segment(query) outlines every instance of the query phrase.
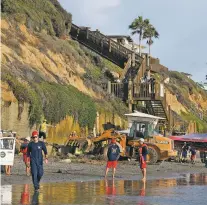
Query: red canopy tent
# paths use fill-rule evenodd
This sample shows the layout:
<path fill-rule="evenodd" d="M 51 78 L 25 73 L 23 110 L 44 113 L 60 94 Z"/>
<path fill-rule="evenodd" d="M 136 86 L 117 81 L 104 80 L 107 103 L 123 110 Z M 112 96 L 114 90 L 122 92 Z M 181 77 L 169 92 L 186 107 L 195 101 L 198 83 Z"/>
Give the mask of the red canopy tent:
<path fill-rule="evenodd" d="M 187 142 L 188 145 L 192 146 L 196 149 L 202 151 L 207 151 L 207 133 L 201 134 L 197 134 L 198 133 L 194 134 L 190 134 L 178 136 L 170 136 L 169 138 L 173 140 L 174 140 L 175 147 L 180 148 L 183 146 L 184 142 Z"/>
<path fill-rule="evenodd" d="M 195 134 L 190 134 L 178 136 L 170 136 L 169 138 L 175 141 L 191 142 L 207 142 L 207 133 L 201 134 L 197 134 L 197 133 Z"/>

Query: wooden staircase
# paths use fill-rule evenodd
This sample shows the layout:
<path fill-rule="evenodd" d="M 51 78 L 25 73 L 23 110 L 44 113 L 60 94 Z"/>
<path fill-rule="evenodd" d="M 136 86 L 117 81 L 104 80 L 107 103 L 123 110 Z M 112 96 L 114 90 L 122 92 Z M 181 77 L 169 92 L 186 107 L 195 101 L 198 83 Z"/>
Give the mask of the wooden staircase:
<path fill-rule="evenodd" d="M 166 128 L 169 124 L 168 123 L 169 120 L 165 109 L 163 104 L 162 100 L 152 100 L 150 101 L 146 101 L 146 107 L 148 111 L 149 114 L 163 118 L 158 121 L 158 124 L 161 126 L 166 126 Z"/>
<path fill-rule="evenodd" d="M 138 74 L 139 70 L 143 72 L 145 71 L 147 67 L 140 69 L 140 67 L 144 59 L 138 54 L 116 42 L 111 39 L 107 36 L 101 33 L 97 30 L 92 32 L 88 27 L 79 27 L 72 23 L 70 34 L 71 38 L 77 41 L 81 44 L 103 57 L 107 59 L 118 66 L 123 69 L 123 73 L 120 79 L 123 82 L 119 83 L 108 82 L 108 85 L 104 85 L 103 87 L 108 93 L 121 99 L 128 104 L 130 111 L 132 111 L 133 106 L 131 105 L 136 105 L 140 101 L 145 102 L 146 107 L 145 108 L 149 114 L 150 114 L 164 118 L 160 120 L 160 124 L 171 126 L 172 117 L 169 117 L 169 111 L 167 111 L 165 102 L 163 97 L 160 97 L 160 92 L 157 86 L 153 85 L 153 86 L 149 83 L 134 83 L 134 78 L 140 74 Z"/>
<path fill-rule="evenodd" d="M 161 100 L 150 100 L 152 101 L 147 101 L 147 105 L 148 109 L 151 113 L 150 114 L 163 118 L 163 121 L 167 121 L 168 120 L 167 115 L 162 102 Z"/>
<path fill-rule="evenodd" d="M 121 78 L 125 82 L 129 80 L 129 77 L 135 78 L 136 75 L 143 60 L 143 58 L 137 53 L 135 53 L 131 50 L 112 40 L 112 39 L 101 33 L 98 30 L 94 31 L 89 30 L 89 28 L 85 27 L 78 27 L 77 25 L 73 24 L 72 24 L 71 28 L 70 35 L 73 39 L 77 41 L 81 44 L 98 54 L 107 59 L 113 63 L 124 69 L 124 73 Z"/>

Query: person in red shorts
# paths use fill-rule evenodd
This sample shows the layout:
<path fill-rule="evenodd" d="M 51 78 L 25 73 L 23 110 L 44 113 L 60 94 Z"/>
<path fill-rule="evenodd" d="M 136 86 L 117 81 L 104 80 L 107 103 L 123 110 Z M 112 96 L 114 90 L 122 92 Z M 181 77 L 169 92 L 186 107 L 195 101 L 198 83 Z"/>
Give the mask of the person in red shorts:
<path fill-rule="evenodd" d="M 190 150 L 189 150 L 191 154 L 191 163 L 194 164 L 195 164 L 196 155 L 196 151 L 194 147 L 190 147 Z"/>
<path fill-rule="evenodd" d="M 109 144 L 107 155 L 108 159 L 106 168 L 105 173 L 105 178 L 106 178 L 110 167 L 111 168 L 113 169 L 113 179 L 115 176 L 115 174 L 117 166 L 117 162 L 120 156 L 120 149 L 118 145 L 116 144 L 116 140 L 114 139 L 112 139 L 111 142 L 110 146 Z"/>
<path fill-rule="evenodd" d="M 147 162 L 147 157 L 148 151 L 147 146 L 148 145 L 144 144 L 144 139 L 142 138 L 139 139 L 140 144 L 139 153 L 139 158 L 140 168 L 142 171 L 143 177 L 142 179 L 143 181 L 146 180 L 146 169 L 147 165 L 146 160 Z"/>
<path fill-rule="evenodd" d="M 27 176 L 30 176 L 30 168 L 31 167 L 27 166 L 28 165 L 26 164 L 30 162 L 30 158 L 27 157 L 27 148 L 30 141 L 30 137 L 26 137 L 28 138 L 25 138 L 24 143 L 21 145 L 20 150 L 23 154 L 23 160 L 25 164 L 26 168 L 26 172 Z"/>

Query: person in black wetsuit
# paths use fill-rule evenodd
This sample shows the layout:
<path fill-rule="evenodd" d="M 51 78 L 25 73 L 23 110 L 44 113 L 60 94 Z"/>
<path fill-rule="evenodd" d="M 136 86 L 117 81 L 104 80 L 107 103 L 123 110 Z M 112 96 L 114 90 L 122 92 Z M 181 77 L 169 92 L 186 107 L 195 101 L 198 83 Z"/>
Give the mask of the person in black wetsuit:
<path fill-rule="evenodd" d="M 45 158 L 45 163 L 48 163 L 47 152 L 47 150 L 44 142 L 38 140 L 38 131 L 33 131 L 32 134 L 33 141 L 28 144 L 27 153 L 27 158 L 31 159 L 30 160 L 30 163 L 28 159 L 27 165 L 31 167 L 32 178 L 35 191 L 39 191 L 39 183 L 43 174 L 43 158 L 42 151 L 44 152 Z"/>
<path fill-rule="evenodd" d="M 182 148 L 182 162 L 187 162 L 187 156 L 189 148 L 189 147 L 185 141 L 184 144 Z"/>

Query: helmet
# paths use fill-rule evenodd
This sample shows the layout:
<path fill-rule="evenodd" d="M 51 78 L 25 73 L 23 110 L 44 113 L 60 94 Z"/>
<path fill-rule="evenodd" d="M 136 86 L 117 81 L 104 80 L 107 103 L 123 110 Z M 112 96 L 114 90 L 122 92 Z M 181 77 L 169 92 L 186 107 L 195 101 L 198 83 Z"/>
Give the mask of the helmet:
<path fill-rule="evenodd" d="M 32 136 L 38 136 L 38 131 L 36 130 L 32 132 Z"/>
<path fill-rule="evenodd" d="M 115 144 L 116 143 L 116 139 L 112 138 L 111 143 Z"/>
<path fill-rule="evenodd" d="M 144 139 L 142 138 L 139 139 L 140 142 L 144 142 Z"/>

